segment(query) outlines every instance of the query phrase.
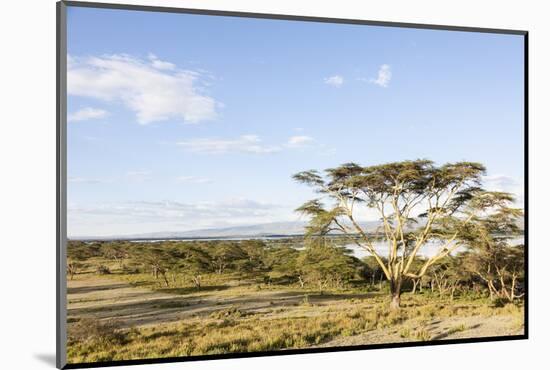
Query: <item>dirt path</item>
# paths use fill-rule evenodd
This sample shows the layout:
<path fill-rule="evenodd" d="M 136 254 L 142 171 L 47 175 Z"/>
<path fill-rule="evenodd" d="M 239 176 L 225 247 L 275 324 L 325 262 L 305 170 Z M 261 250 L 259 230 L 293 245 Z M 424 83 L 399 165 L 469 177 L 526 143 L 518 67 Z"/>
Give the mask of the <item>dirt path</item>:
<path fill-rule="evenodd" d="M 323 347 L 348 346 L 369 344 L 411 342 L 421 340 L 414 335 L 420 326 L 426 332 L 430 340 L 442 340 L 451 339 L 519 335 L 523 334 L 523 328 L 518 326 L 513 316 L 509 316 L 494 316 L 490 317 L 480 316 L 456 317 L 439 319 L 435 319 L 425 325 L 419 326 L 415 328 L 408 327 L 410 331 L 409 335 L 404 335 L 404 327 L 402 326 L 371 331 L 358 335 L 347 337 L 340 337 L 318 346 Z"/>
<path fill-rule="evenodd" d="M 322 314 L 325 309 L 338 305 L 341 300 L 352 298 L 367 298 L 369 294 L 352 294 L 317 296 L 309 296 L 308 300 L 319 308 L 313 311 L 300 306 L 304 299 L 304 292 L 299 290 L 277 291 L 266 290 L 262 291 L 236 292 L 226 286 L 215 286 L 205 287 L 200 291 L 191 293 L 182 289 L 166 289 L 166 292 L 155 292 L 146 287 L 133 286 L 128 283 L 94 275 L 81 275 L 76 279 L 68 282 L 68 318 L 69 322 L 85 317 L 93 316 L 102 320 L 115 320 L 120 327 L 128 327 L 154 325 L 195 317 L 208 316 L 214 312 L 236 307 L 241 311 L 247 313 L 264 314 L 266 319 L 281 315 L 290 316 L 298 314 L 302 316 Z"/>
<path fill-rule="evenodd" d="M 197 292 L 183 289 L 166 289 L 162 292 L 154 291 L 144 286 L 135 286 L 128 283 L 94 275 L 81 275 L 77 279 L 68 282 L 68 322 L 84 317 L 94 317 L 103 320 L 114 320 L 120 328 L 125 328 L 158 325 L 187 319 L 208 317 L 215 312 L 236 308 L 243 313 L 257 314 L 261 320 L 270 320 L 275 318 L 306 317 L 325 315 L 352 307 L 355 299 L 366 303 L 373 294 L 349 294 L 309 295 L 308 300 L 310 304 L 304 305 L 304 291 L 291 289 L 285 290 L 247 290 L 237 286 L 208 286 Z M 441 318 L 435 318 L 428 322 L 418 322 L 414 318 L 402 324 L 387 328 L 374 330 L 353 336 L 336 338 L 318 346 L 323 347 L 348 346 L 366 344 L 408 342 L 418 340 L 434 340 L 515 335 L 522 334 L 523 328 L 513 316 L 507 314 L 497 316 L 460 316 Z M 425 335 L 418 335 L 419 330 L 423 331 Z"/>

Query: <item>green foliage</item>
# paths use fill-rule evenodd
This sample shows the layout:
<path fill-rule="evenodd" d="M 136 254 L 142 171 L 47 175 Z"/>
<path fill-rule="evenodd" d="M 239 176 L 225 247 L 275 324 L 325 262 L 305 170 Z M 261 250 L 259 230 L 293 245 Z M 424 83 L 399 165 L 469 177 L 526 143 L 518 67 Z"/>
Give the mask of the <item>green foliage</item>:
<path fill-rule="evenodd" d="M 481 180 L 486 171 L 482 164 L 474 162 L 447 163 L 439 166 L 427 159 L 417 159 L 363 167 L 355 163 L 346 163 L 338 167 L 326 169 L 324 176 L 314 169 L 293 175 L 293 179 L 314 188 L 322 197 L 305 202 L 297 211 L 308 216 L 310 221 L 306 231 L 308 237 L 323 236 L 335 231 L 345 235 L 369 252 L 389 280 L 394 308 L 399 307 L 399 296 L 405 280 L 412 279 L 417 285 L 432 267 L 462 247 L 478 248 L 483 241 L 499 235 L 511 235 L 518 232 L 517 221 L 522 211 L 509 207 L 514 199 L 510 193 L 487 191 L 481 188 Z M 373 246 L 373 235 L 364 230 L 355 219 L 358 207 L 379 214 L 381 221 L 381 232 L 388 245 L 386 257 L 379 255 Z M 422 248 L 430 241 L 443 241 L 443 245 L 434 255 L 422 261 Z M 374 269 L 370 267 L 363 275 L 373 280 Z"/>
<path fill-rule="evenodd" d="M 355 276 L 358 270 L 359 264 L 357 260 L 350 256 L 350 251 L 344 248 L 332 245 L 327 242 L 325 238 L 318 237 L 309 239 L 305 248 L 300 254 L 297 260 L 297 265 L 299 273 L 303 280 L 317 287 L 321 291 L 327 287 L 331 287 L 342 288 L 346 282 Z"/>

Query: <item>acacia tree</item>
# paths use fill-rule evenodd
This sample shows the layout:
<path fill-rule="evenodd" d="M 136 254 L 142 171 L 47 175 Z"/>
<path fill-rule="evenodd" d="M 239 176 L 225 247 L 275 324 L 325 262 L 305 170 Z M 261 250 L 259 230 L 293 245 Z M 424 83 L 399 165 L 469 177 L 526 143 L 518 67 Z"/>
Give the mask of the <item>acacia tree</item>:
<path fill-rule="evenodd" d="M 518 283 L 524 278 L 524 245 L 511 245 L 510 240 L 520 232 L 517 221 L 522 214 L 521 210 L 504 208 L 481 220 L 477 220 L 477 226 L 470 235 L 469 250 L 463 254 L 466 269 L 480 278 L 487 286 L 491 298 L 497 297 L 512 302 L 515 298 L 519 298 L 524 294 L 517 294 Z"/>
<path fill-rule="evenodd" d="M 465 270 L 462 258 L 456 258 L 448 256 L 439 261 L 429 270 L 425 276 L 429 278 L 432 285 L 432 292 L 434 287 L 438 289 L 440 298 L 442 298 L 447 294 L 452 302 L 454 299 L 455 293 L 458 288 L 468 282 L 468 281 L 471 276 L 469 272 Z"/>
<path fill-rule="evenodd" d="M 299 281 L 302 287 L 307 283 L 315 285 L 321 294 L 324 288 L 330 286 L 337 288 L 342 288 L 345 281 L 350 279 L 356 274 L 358 263 L 349 255 L 350 251 L 344 248 L 328 244 L 323 236 L 309 239 L 305 249 L 301 251 L 296 263 L 299 274 Z"/>
<path fill-rule="evenodd" d="M 299 279 L 299 273 L 297 265 L 297 260 L 300 255 L 300 251 L 290 246 L 283 245 L 268 249 L 265 257 L 263 263 L 268 271 L 266 278 L 266 282 L 270 283 L 273 278 L 281 280 L 291 280 Z"/>
<path fill-rule="evenodd" d="M 211 262 L 214 267 L 217 274 L 223 274 L 227 269 L 239 264 L 239 261 L 246 260 L 248 256 L 238 243 L 228 242 L 221 242 L 220 244 L 216 244 L 209 253 L 211 257 Z"/>
<path fill-rule="evenodd" d="M 370 280 L 370 284 L 373 288 L 378 281 L 379 288 L 381 290 L 382 282 L 385 277 L 384 273 L 376 259 L 372 256 L 368 255 L 363 258 L 362 261 L 365 267 L 363 272 L 363 276 L 368 280 Z"/>
<path fill-rule="evenodd" d="M 390 306 L 393 310 L 399 308 L 403 279 L 417 279 L 423 276 L 432 265 L 466 243 L 471 224 L 491 211 L 505 209 L 512 200 L 511 194 L 486 191 L 480 188 L 481 178 L 486 169 L 481 163 L 465 162 L 452 163 L 436 166 L 433 161 L 421 159 L 364 167 L 354 163 L 349 163 L 325 170 L 325 177 L 315 170 L 297 173 L 292 177 L 297 181 L 311 186 L 326 199 L 332 202 L 326 207 L 321 199 L 314 199 L 304 204 L 296 210 L 311 217 L 305 233 L 312 235 L 324 234 L 337 230 L 373 256 L 383 271 L 390 284 L 391 301 Z M 389 251 L 387 256 L 382 256 L 375 250 L 374 239 L 355 219 L 360 208 L 366 208 L 380 215 L 382 232 Z M 441 241 L 441 247 L 416 269 L 414 262 L 421 250 L 431 240 Z M 417 222 L 421 216 L 424 222 Z"/>
<path fill-rule="evenodd" d="M 130 256 L 127 251 L 129 246 L 128 247 L 127 243 L 116 242 L 114 243 L 109 243 L 103 246 L 103 253 L 106 258 L 111 259 L 118 263 L 119 267 L 123 268 L 124 264 L 124 260 Z"/>
<path fill-rule="evenodd" d="M 179 259 L 181 262 L 180 266 L 183 268 L 187 275 L 189 275 L 194 285 L 198 290 L 201 288 L 202 280 L 202 273 L 210 271 L 211 267 L 211 260 L 209 254 L 204 250 L 197 246 L 185 244 L 181 251 L 181 255 Z"/>
<path fill-rule="evenodd" d="M 136 244 L 132 250 L 132 256 L 135 260 L 140 262 L 146 269 L 150 269 L 151 273 L 157 280 L 161 277 L 166 287 L 170 286 L 167 273 L 175 264 L 176 260 L 170 250 L 153 244 Z"/>

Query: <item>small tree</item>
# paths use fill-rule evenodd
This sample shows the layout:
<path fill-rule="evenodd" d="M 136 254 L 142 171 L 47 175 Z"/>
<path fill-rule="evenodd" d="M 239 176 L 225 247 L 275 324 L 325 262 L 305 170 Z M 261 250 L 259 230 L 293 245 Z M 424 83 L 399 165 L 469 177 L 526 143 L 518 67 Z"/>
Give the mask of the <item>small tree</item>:
<path fill-rule="evenodd" d="M 448 256 L 435 263 L 425 275 L 438 290 L 440 298 L 442 298 L 446 295 L 448 295 L 451 301 L 454 299 L 456 290 L 469 280 L 469 273 L 464 268 L 462 258 L 457 258 Z"/>
<path fill-rule="evenodd" d="M 191 280 L 196 288 L 199 289 L 201 288 L 202 280 L 202 274 L 206 272 L 210 271 L 211 265 L 211 261 L 210 257 L 206 251 L 193 245 L 186 245 L 182 248 L 181 263 L 181 267 L 190 277 L 191 275 Z"/>
<path fill-rule="evenodd" d="M 524 245 L 512 246 L 509 240 L 520 232 L 517 220 L 523 214 L 520 210 L 509 208 L 503 208 L 484 219 L 477 220 L 475 229 L 470 234 L 469 249 L 464 255 L 466 269 L 480 278 L 487 286 L 491 298 L 497 297 L 511 302 L 515 299 L 521 297 L 523 293 L 517 294 L 518 284 L 524 279 Z"/>
<path fill-rule="evenodd" d="M 269 271 L 268 276 L 268 282 L 273 278 L 278 278 L 284 280 L 289 280 L 293 281 L 299 278 L 299 274 L 297 262 L 300 252 L 295 248 L 288 246 L 277 246 L 268 250 L 264 258 L 264 264 Z"/>
<path fill-rule="evenodd" d="M 68 259 L 67 266 L 67 273 L 69 276 L 70 280 L 73 280 L 74 276 L 74 275 L 78 273 L 79 269 L 83 267 L 83 264 L 74 260 Z"/>
<path fill-rule="evenodd" d="M 136 261 L 140 261 L 142 265 L 150 270 L 155 279 L 162 278 L 166 287 L 169 287 L 169 282 L 167 272 L 177 261 L 167 248 L 163 248 L 162 246 L 157 246 L 152 243 L 148 243 L 147 245 L 136 245 L 133 249 L 132 256 Z"/>
<path fill-rule="evenodd" d="M 341 288 L 345 281 L 353 277 L 357 271 L 354 259 L 349 255 L 350 251 L 343 248 L 328 244 L 324 238 L 320 238 L 310 239 L 305 249 L 300 254 L 297 260 L 297 267 L 300 274 L 300 280 L 302 287 L 306 281 L 317 287 L 322 294 L 324 288 L 331 286 L 337 288 Z"/>
<path fill-rule="evenodd" d="M 71 281 L 78 272 L 87 266 L 86 262 L 89 258 L 101 256 L 101 243 L 88 243 L 80 241 L 69 241 L 67 248 L 67 273 Z"/>
<path fill-rule="evenodd" d="M 231 242 L 221 242 L 221 243 L 214 245 L 209 253 L 211 257 L 211 262 L 215 269 L 216 273 L 223 274 L 227 269 L 239 264 L 239 261 L 247 260 L 248 256 L 245 251 L 241 248 L 239 244 Z"/>
<path fill-rule="evenodd" d="M 369 255 L 362 259 L 364 266 L 364 270 L 363 275 L 367 280 L 370 284 L 372 286 L 378 285 L 381 290 L 382 281 L 383 282 L 385 278 L 384 272 L 380 265 L 374 257 Z"/>
<path fill-rule="evenodd" d="M 106 258 L 111 259 L 117 263 L 118 263 L 119 267 L 123 268 L 124 264 L 124 260 L 129 257 L 128 251 L 129 247 L 128 243 L 118 242 L 111 242 L 103 246 L 103 253 Z"/>
<path fill-rule="evenodd" d="M 326 199 L 332 202 L 327 208 L 321 199 L 310 200 L 296 210 L 311 217 L 306 231 L 308 235 L 326 234 L 336 230 L 349 237 L 350 242 L 355 243 L 373 256 L 382 269 L 390 284 L 391 299 L 390 308 L 399 309 L 403 279 L 420 279 L 434 263 L 447 256 L 465 243 L 472 221 L 481 219 L 489 212 L 505 208 L 512 199 L 511 194 L 484 191 L 480 187 L 481 177 L 486 171 L 482 164 L 470 162 L 459 162 L 437 166 L 430 160 L 414 160 L 364 167 L 351 163 L 325 170 L 326 176 L 322 176 L 315 170 L 301 172 L 293 176 L 294 180 L 311 186 Z M 389 252 L 385 259 L 376 251 L 373 238 L 356 220 L 358 208 L 365 208 L 379 215 Z M 414 261 L 429 240 L 439 240 L 442 246 L 417 269 L 413 271 Z M 423 222 L 417 224 L 418 217 L 423 217 Z"/>

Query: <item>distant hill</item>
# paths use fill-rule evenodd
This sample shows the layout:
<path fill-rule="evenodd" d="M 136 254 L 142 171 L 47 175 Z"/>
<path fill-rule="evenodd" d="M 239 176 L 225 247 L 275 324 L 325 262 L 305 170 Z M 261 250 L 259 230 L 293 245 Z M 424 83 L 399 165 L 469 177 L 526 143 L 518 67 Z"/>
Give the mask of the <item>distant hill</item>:
<path fill-rule="evenodd" d="M 201 229 L 186 231 L 174 231 L 158 232 L 123 235 L 100 237 L 89 237 L 91 236 L 69 238 L 75 240 L 107 240 L 118 239 L 122 240 L 139 239 L 182 239 L 205 238 L 230 238 L 249 237 L 290 236 L 303 235 L 307 222 L 303 221 L 298 221 L 294 222 L 279 222 L 241 226 L 218 228 Z M 379 223 L 374 221 L 372 222 L 362 222 L 361 225 L 368 232 L 374 231 L 378 227 Z"/>
<path fill-rule="evenodd" d="M 279 222 L 220 228 L 199 229 L 187 231 L 174 231 L 158 232 L 98 237 L 89 236 L 71 237 L 68 239 L 75 240 L 134 240 L 141 239 L 145 240 L 164 239 L 185 239 L 218 238 L 245 238 L 279 236 L 278 237 L 303 235 L 307 221 L 296 221 L 294 222 Z M 380 222 L 377 221 L 359 222 L 362 229 L 368 233 L 375 232 L 380 226 Z M 518 225 L 523 231 L 524 227 L 523 220 L 519 220 Z M 420 219 L 417 226 L 423 225 L 425 221 Z M 340 232 L 332 232 L 331 234 L 338 235 Z"/>

